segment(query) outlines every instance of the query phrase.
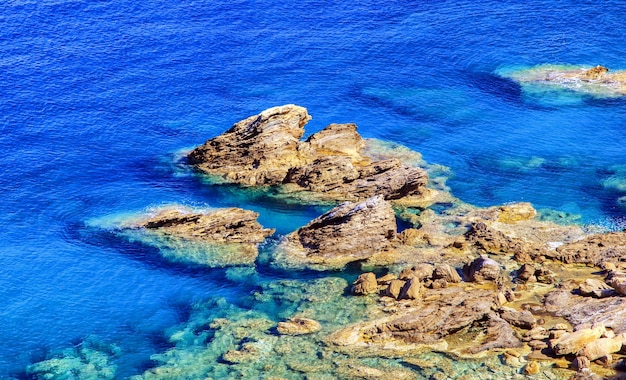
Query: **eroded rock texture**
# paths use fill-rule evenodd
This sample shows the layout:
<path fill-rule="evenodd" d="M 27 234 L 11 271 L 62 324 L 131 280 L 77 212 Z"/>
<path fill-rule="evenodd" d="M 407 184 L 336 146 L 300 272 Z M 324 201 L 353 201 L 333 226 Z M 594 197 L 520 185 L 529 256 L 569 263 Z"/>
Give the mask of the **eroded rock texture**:
<path fill-rule="evenodd" d="M 258 213 L 238 208 L 231 208 L 199 211 L 182 206 L 170 206 L 158 210 L 148 215 L 123 226 L 125 230 L 144 231 L 142 240 L 149 244 L 168 250 L 174 259 L 216 266 L 247 264 L 253 263 L 258 255 L 258 245 L 275 232 L 273 229 L 266 229 L 257 221 Z"/>
<path fill-rule="evenodd" d="M 299 141 L 304 133 L 304 125 L 311 119 L 305 108 L 293 104 L 268 109 L 259 114 L 240 121 L 223 134 L 211 139 L 188 154 L 188 162 L 201 172 L 218 177 L 223 181 L 248 186 L 282 185 L 281 192 L 288 194 L 310 192 L 314 198 L 327 201 L 345 200 L 358 201 L 380 194 L 387 200 L 395 200 L 407 197 L 422 197 L 429 178 L 424 170 L 404 164 L 396 158 L 373 159 L 365 154 L 366 141 L 357 133 L 355 124 L 331 124 L 323 130 L 310 136 L 306 141 Z"/>
<path fill-rule="evenodd" d="M 384 200 L 382 196 L 376 196 L 359 203 L 346 202 L 315 219 L 305 226 L 286 236 L 284 240 L 277 249 L 277 262 L 289 266 L 302 267 L 306 266 L 316 269 L 338 269 L 351 262 L 368 260 L 393 255 L 395 246 L 397 242 L 395 215 L 390 203 Z"/>

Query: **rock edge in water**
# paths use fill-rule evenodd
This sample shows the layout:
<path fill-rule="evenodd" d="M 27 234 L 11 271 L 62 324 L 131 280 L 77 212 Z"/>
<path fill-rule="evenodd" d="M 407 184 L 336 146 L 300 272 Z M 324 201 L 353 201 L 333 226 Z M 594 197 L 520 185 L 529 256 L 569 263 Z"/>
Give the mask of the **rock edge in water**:
<path fill-rule="evenodd" d="M 572 91 L 600 97 L 615 97 L 626 96 L 626 70 L 611 71 L 606 67 L 599 65 L 591 68 L 587 68 L 571 66 L 547 65 L 541 65 L 526 69 L 504 74 L 504 76 L 508 77 L 521 84 L 536 84 L 547 85 Z"/>
<path fill-rule="evenodd" d="M 265 229 L 257 220 L 259 214 L 253 211 L 236 208 L 229 208 L 210 210 L 196 210 L 178 205 L 174 205 L 161 208 L 156 211 L 131 222 L 123 224 L 122 229 L 128 232 L 140 232 L 139 239 L 150 245 L 154 245 L 162 251 L 166 257 L 174 255 L 172 259 L 210 266 L 249 265 L 254 263 L 258 255 L 258 245 L 264 242 L 266 238 L 274 233 L 274 229 Z M 179 250 L 181 256 L 175 257 Z"/>
<path fill-rule="evenodd" d="M 400 200 L 417 203 L 423 202 L 428 193 L 426 186 L 429 177 L 423 169 L 406 165 L 394 158 L 376 160 L 366 154 L 366 141 L 357 133 L 355 124 L 331 124 L 321 131 L 314 134 L 304 141 L 300 140 L 304 133 L 304 126 L 311 118 L 306 109 L 295 105 L 285 105 L 271 108 L 241 121 L 221 135 L 209 140 L 189 153 L 187 157 L 189 164 L 202 173 L 219 178 L 223 182 L 249 186 L 278 186 L 281 193 L 289 195 L 306 194 L 302 196 L 323 201 L 360 201 L 376 195 L 381 195 L 387 200 Z"/>

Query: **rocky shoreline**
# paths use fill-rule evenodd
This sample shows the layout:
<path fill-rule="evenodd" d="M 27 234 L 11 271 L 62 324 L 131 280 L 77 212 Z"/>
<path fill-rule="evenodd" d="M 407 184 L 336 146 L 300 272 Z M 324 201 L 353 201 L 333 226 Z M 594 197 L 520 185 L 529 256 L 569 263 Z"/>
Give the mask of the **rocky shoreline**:
<path fill-rule="evenodd" d="M 446 189 L 442 181 L 432 181 L 419 154 L 401 149 L 373 150 L 375 144 L 360 137 L 354 124 L 332 124 L 303 141 L 304 125 L 311 119 L 306 109 L 292 104 L 273 108 L 239 122 L 223 134 L 211 139 L 188 154 L 188 162 L 199 174 L 209 176 L 211 182 L 270 189 L 284 199 L 309 204 L 321 202 L 336 206 L 296 231 L 282 237 L 272 253 L 272 266 L 281 270 L 314 270 L 328 273 L 329 280 L 347 266 L 361 270 L 351 286 L 341 284 L 332 298 L 339 308 L 358 303 L 361 317 L 344 322 L 316 321 L 316 297 L 304 298 L 298 311 L 276 325 L 262 319 L 228 346 L 219 359 L 224 366 L 242 371 L 270 354 L 288 358 L 285 344 L 292 350 L 303 344 L 315 346 L 319 362 L 343 378 L 416 378 L 409 368 L 425 368 L 418 355 L 440 351 L 457 358 L 496 358 L 508 376 L 587 379 L 626 377 L 626 318 L 626 231 L 591 234 L 577 225 L 563 225 L 541 220 L 532 205 L 524 202 L 478 209 L 455 198 Z M 257 213 L 239 209 L 202 212 L 169 208 L 119 227 L 125 231 L 138 231 L 158 238 L 159 244 L 176 248 L 183 244 L 208 244 L 228 253 L 212 257 L 211 266 L 254 265 L 259 247 L 274 231 L 263 228 L 256 220 Z M 407 366 L 396 368 L 355 366 L 352 360 L 363 358 L 394 358 Z M 215 320 L 210 323 L 215 334 L 233 324 L 241 324 L 243 320 Z M 170 374 L 167 363 L 146 372 L 144 378 L 158 378 Z M 319 371 L 300 363 L 297 372 L 315 379 Z M 431 378 L 464 378 L 444 373 Z M 336 365 L 339 354 L 349 367 Z M 410 227 L 398 230 L 399 220 Z"/>

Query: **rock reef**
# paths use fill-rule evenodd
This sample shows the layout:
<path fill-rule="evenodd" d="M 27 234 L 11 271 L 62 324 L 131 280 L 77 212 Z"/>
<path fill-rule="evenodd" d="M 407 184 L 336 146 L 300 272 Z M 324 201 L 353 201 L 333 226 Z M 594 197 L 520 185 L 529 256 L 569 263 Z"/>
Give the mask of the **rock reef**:
<path fill-rule="evenodd" d="M 174 205 L 160 208 L 136 219 L 125 223 L 121 226 L 124 231 L 141 233 L 133 235 L 148 244 L 157 246 L 166 257 L 170 257 L 180 261 L 184 261 L 211 266 L 244 265 L 249 265 L 254 263 L 258 255 L 258 245 L 264 242 L 266 238 L 274 233 L 274 229 L 267 229 L 257 222 L 258 213 L 238 208 L 232 208 L 209 210 L 196 210 L 178 205 Z"/>
<path fill-rule="evenodd" d="M 586 67 L 549 65 L 542 65 L 531 68 L 517 71 L 505 75 L 521 84 L 535 84 L 546 85 L 601 97 L 616 97 L 626 95 L 626 70 L 612 71 L 605 67 L 600 65 L 591 68 Z"/>
<path fill-rule="evenodd" d="M 376 195 L 381 195 L 388 200 L 404 199 L 408 202 L 423 202 L 428 193 L 426 186 L 429 177 L 423 169 L 404 164 L 396 158 L 374 159 L 366 154 L 367 142 L 357 133 L 355 124 L 332 124 L 304 141 L 299 140 L 304 134 L 304 126 L 311 118 L 306 109 L 295 105 L 286 105 L 268 109 L 259 114 L 240 121 L 223 134 L 211 139 L 188 154 L 188 162 L 200 172 L 213 177 L 217 181 L 249 186 L 280 186 L 280 192 L 296 197 L 314 199 L 322 201 L 360 201 Z"/>

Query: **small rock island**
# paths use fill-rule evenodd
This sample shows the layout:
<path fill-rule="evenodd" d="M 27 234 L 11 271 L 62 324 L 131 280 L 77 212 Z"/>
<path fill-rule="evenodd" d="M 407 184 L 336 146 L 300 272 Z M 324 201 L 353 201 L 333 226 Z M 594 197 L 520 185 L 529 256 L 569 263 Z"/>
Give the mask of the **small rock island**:
<path fill-rule="evenodd" d="M 608 68 L 600 65 L 591 68 L 585 67 L 550 65 L 541 65 L 534 67 L 515 71 L 504 76 L 506 76 L 523 85 L 528 84 L 538 84 L 567 90 L 599 97 L 617 97 L 626 96 L 626 70 L 620 70 L 612 71 Z"/>

